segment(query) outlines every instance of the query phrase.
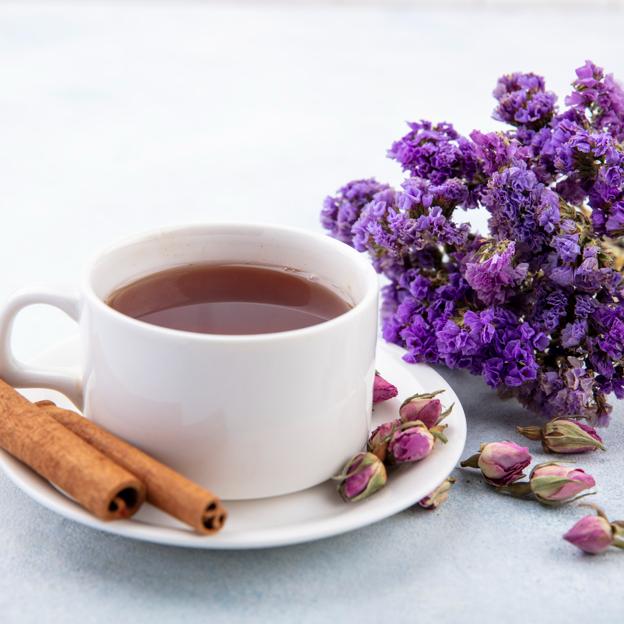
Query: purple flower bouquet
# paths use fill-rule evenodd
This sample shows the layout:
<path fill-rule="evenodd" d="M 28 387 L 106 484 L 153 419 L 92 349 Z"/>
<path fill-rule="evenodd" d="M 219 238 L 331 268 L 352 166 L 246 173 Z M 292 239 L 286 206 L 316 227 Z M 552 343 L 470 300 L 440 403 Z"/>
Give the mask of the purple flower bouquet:
<path fill-rule="evenodd" d="M 624 218 L 624 92 L 612 77 L 589 61 L 579 69 L 564 110 L 557 109 L 555 94 L 545 89 L 544 79 L 533 74 L 514 73 L 500 78 L 493 94 L 498 103 L 493 116 L 511 127 L 498 132 L 484 133 L 474 130 L 468 137 L 460 136 L 450 123 L 410 122 L 410 132 L 394 143 L 387 154 L 399 162 L 408 176 L 398 190 L 372 179 L 352 181 L 325 201 L 321 223 L 335 237 L 370 255 L 373 265 L 390 280 L 383 290 L 383 332 L 385 339 L 406 348 L 406 361 L 442 364 L 483 376 L 488 384 L 544 416 L 585 418 L 596 424 L 606 425 L 611 409 L 606 396 L 624 397 L 624 282 L 622 277 Z M 489 236 L 480 235 L 452 219 L 457 209 L 470 210 L 481 205 L 489 212 Z"/>

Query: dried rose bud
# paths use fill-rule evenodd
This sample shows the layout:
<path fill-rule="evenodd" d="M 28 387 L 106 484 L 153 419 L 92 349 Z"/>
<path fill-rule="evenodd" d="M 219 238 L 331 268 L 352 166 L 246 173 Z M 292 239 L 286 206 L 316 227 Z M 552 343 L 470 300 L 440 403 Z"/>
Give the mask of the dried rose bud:
<path fill-rule="evenodd" d="M 403 423 L 399 429 L 393 433 L 388 443 L 387 453 L 390 463 L 400 463 L 415 462 L 425 458 L 429 455 L 433 448 L 435 440 L 434 434 L 420 421 Z"/>
<path fill-rule="evenodd" d="M 443 411 L 442 405 L 439 399 L 434 398 L 445 390 L 439 390 L 431 393 L 415 394 L 405 400 L 402 404 L 399 410 L 400 419 L 406 422 L 419 420 L 425 424 L 429 428 L 433 427 L 450 414 L 453 405 Z"/>
<path fill-rule="evenodd" d="M 456 479 L 452 477 L 448 477 L 434 490 L 428 495 L 419 501 L 420 506 L 428 510 L 436 509 L 448 499 L 449 493 L 456 481 Z"/>
<path fill-rule="evenodd" d="M 398 389 L 392 384 L 383 378 L 379 373 L 375 372 L 373 392 L 373 403 L 376 403 L 388 400 L 398 395 Z"/>
<path fill-rule="evenodd" d="M 530 439 L 541 440 L 545 451 L 562 454 L 583 453 L 593 451 L 597 449 L 606 450 L 601 438 L 594 428 L 578 421 L 569 419 L 553 419 L 540 427 L 536 426 L 524 427 L 517 427 L 518 432 Z"/>
<path fill-rule="evenodd" d="M 594 478 L 581 469 L 573 468 L 554 462 L 537 465 L 530 474 L 529 481 L 531 491 L 540 502 L 561 504 L 573 501 L 578 497 L 580 493 L 596 485 Z"/>
<path fill-rule="evenodd" d="M 396 419 L 396 420 L 384 423 L 372 431 L 367 444 L 367 450 L 377 456 L 381 461 L 385 461 L 388 444 L 394 432 L 400 428 L 402 423 L 400 419 Z"/>
<path fill-rule="evenodd" d="M 480 452 L 461 462 L 461 467 L 472 467 L 480 469 L 485 480 L 493 486 L 504 486 L 516 481 L 524 476 L 523 470 L 530 464 L 532 458 L 527 448 L 518 445 L 510 441 L 481 444 Z"/>
<path fill-rule="evenodd" d="M 613 532 L 609 521 L 605 518 L 598 515 L 595 516 L 589 515 L 580 519 L 568 532 L 564 534 L 563 538 L 583 551 L 592 554 L 598 554 L 608 549 L 613 543 Z"/>
<path fill-rule="evenodd" d="M 378 457 L 371 453 L 365 452 L 360 452 L 350 459 L 345 466 L 341 474 L 333 478 L 339 481 L 338 487 L 338 491 L 344 500 L 348 502 L 355 502 L 364 499 L 376 492 L 386 484 L 387 478 L 386 470 L 384 465 Z"/>

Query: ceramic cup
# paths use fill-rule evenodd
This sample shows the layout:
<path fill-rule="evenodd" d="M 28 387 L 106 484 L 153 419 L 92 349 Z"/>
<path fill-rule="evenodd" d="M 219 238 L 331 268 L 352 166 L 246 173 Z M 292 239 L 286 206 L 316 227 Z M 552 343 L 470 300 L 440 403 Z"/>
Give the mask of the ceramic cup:
<path fill-rule="evenodd" d="M 53 388 L 67 395 L 91 419 L 226 499 L 246 499 L 279 495 L 311 487 L 338 473 L 345 460 L 363 447 L 369 431 L 377 331 L 378 277 L 365 258 L 348 246 L 322 235 L 277 225 L 210 224 L 164 229 L 122 242 L 103 251 L 87 266 L 78 294 L 31 288 L 13 295 L 0 315 L 0 362 L 5 380 L 15 386 Z M 200 262 L 207 263 L 241 262 L 292 267 L 312 274 L 336 288 L 354 306 L 348 312 L 315 326 L 278 333 L 234 336 L 193 333 L 160 327 L 127 317 L 104 303 L 112 291 L 141 277 L 167 268 Z M 36 369 L 14 359 L 10 343 L 13 320 L 20 309 L 32 304 L 48 304 L 61 309 L 79 324 L 82 368 L 78 371 Z"/>

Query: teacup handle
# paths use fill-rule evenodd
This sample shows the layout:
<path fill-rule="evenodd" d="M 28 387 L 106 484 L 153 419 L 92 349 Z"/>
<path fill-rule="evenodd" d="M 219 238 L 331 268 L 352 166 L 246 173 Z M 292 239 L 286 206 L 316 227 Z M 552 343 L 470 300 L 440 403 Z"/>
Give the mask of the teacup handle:
<path fill-rule="evenodd" d="M 65 395 L 78 407 L 82 408 L 82 385 L 80 375 L 75 371 L 71 370 L 66 367 L 42 368 L 29 365 L 18 360 L 13 353 L 11 342 L 14 321 L 18 313 L 27 306 L 37 304 L 46 304 L 60 309 L 76 322 L 80 319 L 80 298 L 73 292 L 63 292 L 46 288 L 33 288 L 21 290 L 12 295 L 0 311 L 0 377 L 13 386 L 23 388 L 43 387 L 57 390 Z"/>

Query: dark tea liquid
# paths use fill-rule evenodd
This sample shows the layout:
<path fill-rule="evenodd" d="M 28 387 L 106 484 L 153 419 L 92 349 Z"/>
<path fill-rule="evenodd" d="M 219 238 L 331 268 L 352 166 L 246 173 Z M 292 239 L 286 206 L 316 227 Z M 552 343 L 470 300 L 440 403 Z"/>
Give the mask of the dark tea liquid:
<path fill-rule="evenodd" d="M 313 326 L 340 315 L 352 307 L 334 291 L 308 275 L 291 269 L 256 265 L 232 264 L 199 264 L 173 268 L 150 275 L 117 290 L 107 300 L 108 305 L 126 315 L 158 326 L 200 333 L 240 335 L 279 332 Z"/>

